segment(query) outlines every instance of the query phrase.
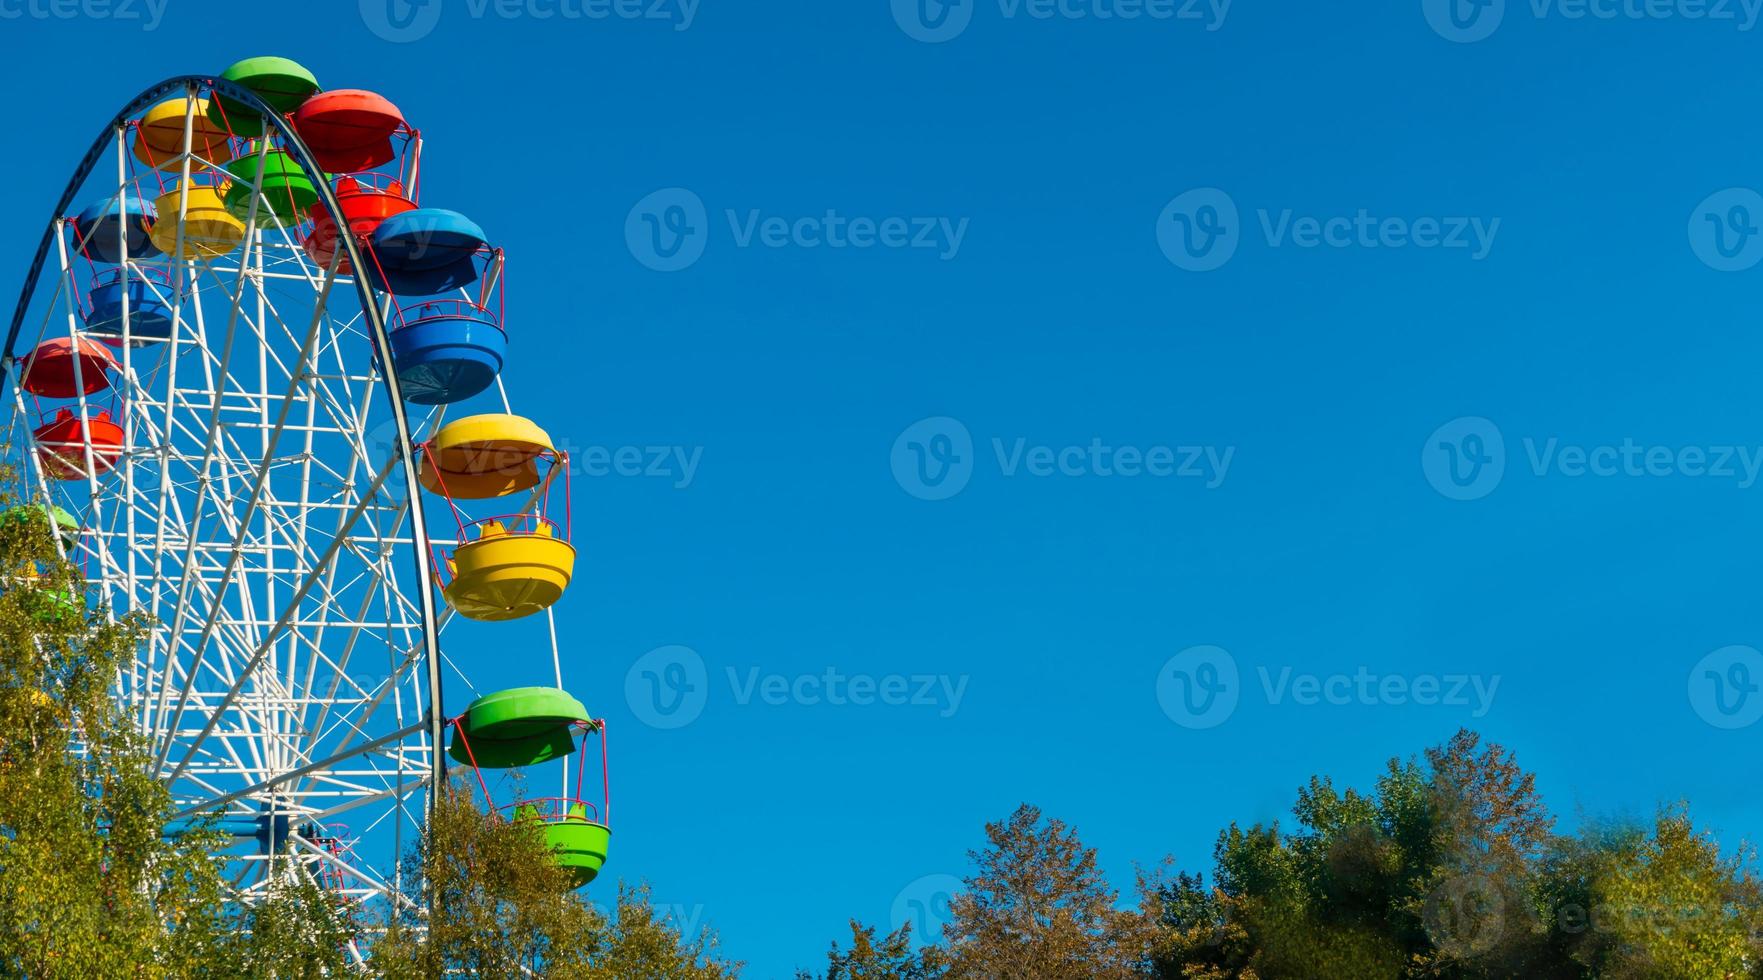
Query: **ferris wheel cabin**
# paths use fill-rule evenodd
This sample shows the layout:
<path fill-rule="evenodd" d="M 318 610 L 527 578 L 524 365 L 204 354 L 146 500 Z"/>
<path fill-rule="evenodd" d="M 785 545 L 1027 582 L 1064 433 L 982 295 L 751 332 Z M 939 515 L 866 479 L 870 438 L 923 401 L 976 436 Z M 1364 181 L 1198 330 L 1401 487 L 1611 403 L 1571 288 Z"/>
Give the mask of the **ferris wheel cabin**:
<path fill-rule="evenodd" d="M 340 176 L 335 183 L 334 190 L 344 223 L 360 245 L 365 245 L 375 230 L 390 217 L 413 209 L 417 206 L 407 197 L 401 182 L 379 175 Z M 309 212 L 313 226 L 302 244 L 308 256 L 321 267 L 329 266 L 338 249 L 339 225 L 323 204 L 314 204 Z M 338 262 L 337 275 L 349 275 L 354 271 L 345 255 Z"/>
<path fill-rule="evenodd" d="M 458 212 L 435 208 L 419 208 L 392 215 L 372 232 L 370 247 L 374 257 L 371 277 L 379 288 L 398 296 L 432 296 L 464 287 L 478 279 L 476 256 L 487 248 L 485 234 L 479 226 Z"/>
<path fill-rule="evenodd" d="M 447 752 L 454 760 L 473 767 L 488 799 L 490 793 L 481 771 L 525 768 L 577 753 L 576 734 L 598 734 L 601 738 L 602 795 L 599 804 L 584 799 L 586 754 L 579 755 L 574 796 L 520 800 L 498 809 L 509 814 L 516 824 L 537 823 L 555 862 L 568 873 L 571 886 L 579 888 L 595 879 L 607 858 L 610 834 L 607 818 L 609 795 L 603 722 L 593 721 L 580 701 L 562 689 L 551 687 L 525 687 L 498 692 L 478 698 L 450 724 L 454 733 Z"/>
<path fill-rule="evenodd" d="M 294 127 L 311 150 L 320 168 L 331 173 L 353 173 L 370 170 L 390 162 L 396 157 L 391 137 L 406 126 L 402 114 L 390 101 L 375 93 L 362 90 L 340 89 L 313 95 L 302 102 L 292 115 Z"/>
<path fill-rule="evenodd" d="M 126 326 L 129 345 L 137 347 L 170 340 L 173 332 L 172 308 L 163 297 L 171 292 L 169 277 L 161 270 L 133 270 L 127 275 L 119 268 L 107 270 L 94 277 L 89 293 L 84 320 L 86 334 L 119 344 L 123 342 Z"/>
<path fill-rule="evenodd" d="M 21 376 L 21 386 L 27 391 L 38 396 L 57 399 L 71 399 L 104 391 L 111 386 L 109 371 L 117 367 L 113 355 L 103 345 L 82 339 L 77 344 L 70 338 L 54 338 L 41 343 L 26 359 Z"/>
<path fill-rule="evenodd" d="M 230 138 L 226 129 L 209 118 L 210 99 L 195 98 L 192 117 L 189 98 L 175 97 L 159 103 L 148 109 L 139 122 L 133 147 L 134 156 L 146 166 L 160 171 L 177 172 L 181 170 L 184 153 L 184 136 L 187 121 L 191 130 L 190 165 L 192 170 L 201 170 L 210 164 L 221 165 L 232 158 Z"/>
<path fill-rule="evenodd" d="M 226 205 L 222 196 L 228 182 L 211 174 L 194 175 L 158 198 L 154 208 L 167 219 L 156 221 L 151 232 L 152 242 L 164 253 L 173 255 L 177 253 L 179 223 L 176 219 L 180 213 L 184 215 L 182 242 L 185 257 L 208 259 L 231 253 L 245 237 L 245 225 Z"/>
<path fill-rule="evenodd" d="M 543 515 L 542 506 L 557 471 L 564 471 L 567 497 L 567 468 L 545 432 L 525 418 L 505 414 L 472 416 L 450 423 L 423 447 L 418 477 L 425 488 L 446 498 L 460 524 L 460 542 L 440 563 L 451 577 L 441 585 L 443 597 L 462 616 L 474 620 L 505 621 L 539 613 L 554 604 L 569 586 L 576 552 L 568 540 L 568 528 Z M 538 487 L 533 503 L 519 513 L 468 521 L 457 501 L 496 499 Z M 548 464 L 541 477 L 540 462 Z"/>
<path fill-rule="evenodd" d="M 278 113 L 285 115 L 296 110 L 318 90 L 319 84 L 311 72 L 303 66 L 289 59 L 271 56 L 246 58 L 227 68 L 220 77 L 253 92 Z M 218 96 L 209 104 L 207 113 L 210 121 L 238 136 L 253 137 L 262 136 L 262 121 L 256 110 L 225 96 Z"/>
<path fill-rule="evenodd" d="M 405 398 L 419 405 L 452 404 L 488 390 L 502 369 L 507 349 L 507 338 L 491 310 L 460 299 L 428 300 L 398 314 L 399 318 L 390 335 L 392 357 Z"/>
<path fill-rule="evenodd" d="M 241 156 L 224 167 L 232 181 L 224 196 L 224 204 L 231 214 L 242 220 L 248 217 L 252 202 L 252 188 L 258 185 L 261 172 L 259 215 L 266 210 L 282 223 L 291 225 L 301 222 L 320 198 L 312 181 L 291 155 L 282 150 L 272 149 L 260 152 L 256 144 L 250 144 Z"/>
<path fill-rule="evenodd" d="M 125 240 L 129 259 L 146 259 L 162 254 L 150 237 L 150 229 L 156 217 L 155 205 L 129 189 L 109 199 L 90 204 L 72 220 L 74 249 L 95 263 L 115 264 L 122 261 L 122 246 Z"/>

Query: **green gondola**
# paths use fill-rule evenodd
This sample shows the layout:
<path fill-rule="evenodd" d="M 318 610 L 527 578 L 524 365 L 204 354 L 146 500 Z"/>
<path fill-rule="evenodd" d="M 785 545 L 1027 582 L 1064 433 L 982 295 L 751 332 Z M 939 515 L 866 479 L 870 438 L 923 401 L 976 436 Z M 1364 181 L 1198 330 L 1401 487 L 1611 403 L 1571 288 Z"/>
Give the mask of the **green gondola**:
<path fill-rule="evenodd" d="M 277 112 L 285 115 L 295 110 L 320 88 L 317 80 L 308 69 L 289 59 L 272 56 L 262 56 L 241 60 L 228 68 L 219 76 L 223 80 L 235 83 L 259 96 Z M 255 109 L 235 100 L 220 96 L 210 101 L 207 112 L 210 120 L 239 136 L 251 137 L 262 135 L 261 117 Z"/>
<path fill-rule="evenodd" d="M 448 750 L 453 760 L 486 769 L 503 769 L 529 766 L 565 756 L 576 750 L 571 726 L 591 720 L 581 702 L 559 688 L 527 687 L 492 693 L 471 703 L 454 727 L 454 735 Z"/>

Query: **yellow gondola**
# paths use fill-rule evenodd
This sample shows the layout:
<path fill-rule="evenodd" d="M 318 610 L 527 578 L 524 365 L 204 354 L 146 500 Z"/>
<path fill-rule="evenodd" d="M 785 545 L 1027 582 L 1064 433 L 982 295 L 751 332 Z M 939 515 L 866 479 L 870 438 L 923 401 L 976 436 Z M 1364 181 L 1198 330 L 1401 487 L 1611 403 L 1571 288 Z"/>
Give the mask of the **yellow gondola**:
<path fill-rule="evenodd" d="M 175 97 L 152 106 L 139 121 L 133 146 L 134 156 L 147 166 L 163 171 L 181 171 L 182 163 L 178 158 L 184 149 L 187 98 Z M 227 130 L 209 118 L 209 99 L 199 98 L 195 100 L 194 115 L 190 122 L 190 151 L 196 159 L 191 160 L 191 171 L 204 169 L 207 164 L 224 164 L 232 159 L 232 150 Z"/>
<path fill-rule="evenodd" d="M 500 621 L 515 619 L 546 610 L 560 599 L 571 579 L 575 558 L 575 548 L 557 536 L 555 525 L 547 520 L 530 516 L 495 518 L 477 523 L 478 538 L 460 544 L 446 560 L 452 578 L 443 588 L 443 597 L 461 615 L 473 620 Z"/>
<path fill-rule="evenodd" d="M 562 467 L 567 499 L 568 479 L 566 458 L 555 450 L 549 436 L 531 421 L 511 414 L 469 416 L 447 425 L 420 449 L 419 480 L 427 490 L 446 497 L 460 523 L 460 544 L 438 561 L 443 598 L 461 615 L 473 620 L 500 621 L 524 617 L 547 609 L 561 598 L 572 577 L 576 551 L 568 540 L 568 529 L 545 516 L 544 506 L 556 472 Z M 529 505 L 520 513 L 468 521 L 460 512 L 456 501 L 498 498 L 537 488 Z"/>
<path fill-rule="evenodd" d="M 185 257 L 212 258 L 232 252 L 245 237 L 245 224 L 227 208 L 224 199 L 228 184 L 192 180 L 161 195 L 154 204 L 159 216 L 151 229 L 150 237 L 154 245 L 169 255 L 176 254 L 178 219 L 187 188 L 188 203 L 184 216 L 183 246 Z"/>
<path fill-rule="evenodd" d="M 419 473 L 419 480 L 428 491 L 454 499 L 492 499 L 537 487 L 540 480 L 538 461 L 555 450 L 547 433 L 526 418 L 505 414 L 486 414 L 459 419 L 443 427 L 427 447 Z"/>

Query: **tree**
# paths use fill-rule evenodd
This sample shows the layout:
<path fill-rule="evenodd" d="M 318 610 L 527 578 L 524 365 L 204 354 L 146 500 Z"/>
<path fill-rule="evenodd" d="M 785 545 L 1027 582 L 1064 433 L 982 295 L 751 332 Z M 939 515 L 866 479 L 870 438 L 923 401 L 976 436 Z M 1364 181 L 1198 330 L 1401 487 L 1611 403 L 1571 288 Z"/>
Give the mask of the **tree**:
<path fill-rule="evenodd" d="M 1116 908 L 1117 893 L 1107 885 L 1097 865 L 1095 851 L 1083 845 L 1076 832 L 1057 819 L 1043 821 L 1040 809 L 1023 803 L 1006 821 L 986 824 L 987 848 L 968 854 L 977 868 L 951 902 L 951 921 L 944 925 L 950 977 L 992 980 L 1048 980 L 1142 976 L 1151 941 L 1141 914 Z"/>
<path fill-rule="evenodd" d="M 1601 949 L 1600 976 L 1657 980 L 1763 977 L 1763 908 L 1757 879 L 1746 869 L 1746 854 L 1724 861 L 1712 836 L 1696 833 L 1682 804 L 1659 814 L 1649 835 L 1626 837 L 1604 853 L 1590 890 L 1592 913 L 1588 917 L 1607 938 Z"/>
<path fill-rule="evenodd" d="M 797 980 L 936 980 L 944 975 L 945 966 L 940 949 L 934 946 L 921 950 L 913 948 L 911 924 L 905 925 L 878 941 L 875 927 L 865 926 L 856 919 L 849 922 L 852 935 L 850 950 L 842 951 L 836 941 L 830 946 L 827 971 L 818 977 L 806 971 L 798 971 Z"/>
<path fill-rule="evenodd" d="M 89 610 L 80 571 L 61 559 L 43 510 L 34 507 L 0 510 L 0 974 L 38 978 L 269 975 L 303 977 L 346 968 L 342 945 L 350 933 L 346 917 L 315 892 L 280 889 L 261 907 L 244 911 L 230 903 L 213 853 L 223 839 L 201 825 L 175 836 L 165 833 L 173 805 L 138 737 L 111 697 L 111 681 L 142 639 L 147 624 L 137 617 L 114 620 L 102 609 Z"/>
<path fill-rule="evenodd" d="M 1684 804 L 1666 809 L 1648 826 L 1588 823 L 1572 836 L 1558 834 L 1534 782 L 1511 751 L 1465 730 L 1417 759 L 1391 759 L 1370 792 L 1337 788 L 1328 778 L 1314 777 L 1297 792 L 1292 824 L 1229 825 L 1217 838 L 1211 884 L 1199 873 L 1139 872 L 1139 910 L 1122 910 L 1075 832 L 1028 805 L 985 829 L 989 846 L 969 855 L 977 868 L 953 901 L 943 945 L 912 951 L 905 929 L 883 940 L 855 921 L 849 950 L 833 945 L 825 980 L 917 980 L 922 977 L 1156 977 L 1165 980 L 1488 980 L 1518 976 L 1569 980 L 1763 980 L 1763 883 L 1754 872 L 1756 854 L 1745 847 L 1725 858 L 1711 834 L 1697 831 Z"/>
<path fill-rule="evenodd" d="M 614 915 L 604 915 L 580 897 L 567 873 L 553 861 L 535 824 L 507 821 L 479 809 L 467 786 L 453 785 L 443 793 L 412 856 L 430 887 L 431 906 L 426 910 L 409 907 L 396 917 L 374 950 L 373 968 L 391 980 L 424 978 L 456 973 L 485 978 L 548 976 L 601 980 L 721 980 L 735 975 L 740 967 L 717 958 L 715 938 L 706 931 L 688 939 L 653 906 L 646 888 L 620 886 Z"/>
<path fill-rule="evenodd" d="M 0 975 L 39 978 L 272 976 L 282 980 L 351 974 L 350 950 L 362 923 L 310 877 L 273 880 L 264 898 L 248 908 L 234 900 L 215 854 L 232 841 L 201 820 L 170 834 L 174 806 L 139 736 L 112 697 L 111 683 L 146 635 L 147 621 L 88 608 L 82 575 L 61 558 L 44 512 L 36 507 L 7 509 L 0 499 Z M 643 888 L 620 888 L 615 915 L 603 916 L 582 901 L 530 825 L 511 824 L 477 810 L 468 793 L 446 792 L 415 855 L 436 893 L 435 915 L 403 908 L 373 951 L 372 967 L 388 977 L 432 977 L 459 970 L 486 977 L 517 977 L 532 972 L 592 980 L 723 980 L 739 968 L 716 957 L 714 937 L 705 931 L 689 939 L 657 912 Z"/>

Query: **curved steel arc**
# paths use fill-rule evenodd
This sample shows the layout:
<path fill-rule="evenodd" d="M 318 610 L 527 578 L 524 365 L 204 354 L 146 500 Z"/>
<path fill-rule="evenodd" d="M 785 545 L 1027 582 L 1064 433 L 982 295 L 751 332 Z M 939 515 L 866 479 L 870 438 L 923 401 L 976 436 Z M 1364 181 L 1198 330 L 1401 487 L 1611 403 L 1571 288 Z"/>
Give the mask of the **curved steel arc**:
<path fill-rule="evenodd" d="M 25 279 L 0 357 L 0 372 L 11 370 L 16 361 L 14 348 L 34 295 L 36 285 L 57 237 L 57 224 L 72 208 L 75 198 L 99 160 L 113 150 L 114 132 L 142 110 L 181 88 L 187 92 L 204 87 L 259 112 L 282 141 L 282 148 L 294 158 L 318 191 L 321 203 L 333 216 L 343 213 L 337 197 L 307 145 L 284 117 L 252 91 L 222 79 L 188 75 L 169 78 L 143 91 L 112 117 L 78 164 L 53 212 Z M 431 739 L 431 807 L 445 781 L 445 718 L 429 544 L 413 450 L 413 440 L 401 386 L 394 371 L 380 372 L 391 405 L 396 431 L 398 459 L 404 465 L 406 498 L 411 511 L 420 616 L 429 691 L 428 717 L 424 720 Z M 354 276 L 360 305 L 377 351 L 391 351 L 385 318 L 366 275 Z M 353 235 L 337 236 L 354 270 L 369 268 Z"/>

